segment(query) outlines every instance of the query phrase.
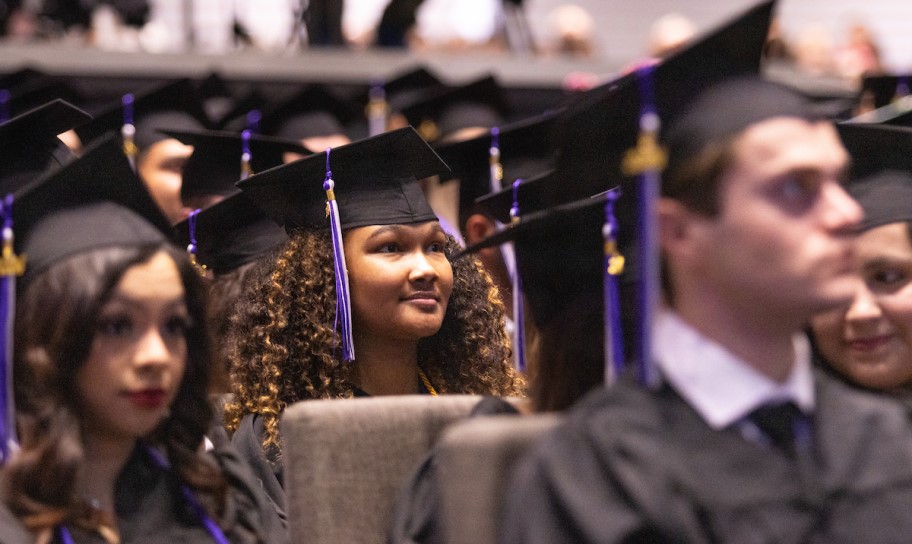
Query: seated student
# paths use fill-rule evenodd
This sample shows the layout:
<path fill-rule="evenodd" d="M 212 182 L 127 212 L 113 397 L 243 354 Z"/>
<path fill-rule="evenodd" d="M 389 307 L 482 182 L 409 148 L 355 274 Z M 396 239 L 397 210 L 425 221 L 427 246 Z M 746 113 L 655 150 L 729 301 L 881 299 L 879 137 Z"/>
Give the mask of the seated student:
<path fill-rule="evenodd" d="M 234 402 L 226 406 L 226 420 L 234 441 L 256 465 L 266 488 L 281 508 L 283 502 L 278 421 L 285 407 L 300 400 L 371 395 L 458 393 L 516 395 L 522 392 L 522 382 L 509 364 L 510 348 L 503 327 L 503 307 L 490 280 L 474 260 L 451 261 L 457 244 L 445 235 L 415 180 L 445 171 L 445 165 L 410 127 L 337 148 L 258 174 L 238 184 L 250 199 L 286 229 L 290 237 L 276 258 L 272 271 L 239 303 L 230 338 Z M 327 210 L 327 187 L 335 195 L 342 245 L 331 232 Z"/>
<path fill-rule="evenodd" d="M 495 247 L 507 240 L 514 241 L 518 268 L 524 288 L 526 317 L 534 331 L 535 341 L 530 343 L 529 402 L 516 405 L 494 398 L 485 398 L 473 410 L 471 417 L 500 414 L 537 413 L 564 410 L 605 380 L 604 338 L 603 269 L 605 240 L 602 235 L 602 227 L 605 223 L 605 197 L 593 199 L 584 206 L 558 216 L 541 210 L 522 215 L 522 219 L 508 229 L 468 248 L 465 253 L 472 254 L 487 247 Z M 435 448 L 422 462 L 400 492 L 393 509 L 386 542 L 407 544 L 444 542 L 437 454 Z M 558 172 L 529 184 L 526 189 L 541 196 L 567 182 Z M 503 210 L 492 210 L 492 215 L 500 215 Z"/>
<path fill-rule="evenodd" d="M 853 157 L 853 180 L 848 188 L 864 210 L 865 216 L 855 243 L 856 268 L 861 276 L 852 301 L 847 305 L 814 317 L 811 322 L 812 338 L 825 365 L 848 382 L 868 389 L 885 392 L 907 401 L 912 387 L 912 230 L 912 162 L 909 157 L 912 146 L 912 130 L 889 127 L 846 124 L 839 127 L 843 140 Z"/>
<path fill-rule="evenodd" d="M 800 330 L 814 314 L 849 302 L 856 283 L 851 261 L 852 234 L 863 214 L 839 183 L 849 160 L 832 125 L 810 116 L 808 103 L 790 91 L 758 79 L 737 79 L 708 88 L 685 107 L 667 133 L 669 160 L 657 206 L 658 233 L 667 273 L 666 305 L 654 324 L 651 358 L 658 366 L 661 382 L 655 390 L 624 380 L 583 400 L 559 429 L 540 443 L 518 468 L 509 494 L 503 542 L 818 542 L 903 541 L 912 527 L 904 507 L 912 497 L 912 430 L 900 406 L 854 390 L 812 368 L 809 345 Z"/>
<path fill-rule="evenodd" d="M 76 132 L 84 147 L 103 136 L 113 132 L 124 136 L 124 149 L 140 178 L 166 217 L 174 224 L 185 218 L 188 212 L 181 202 L 181 183 L 183 167 L 194 149 L 178 140 L 163 133 L 164 129 L 187 131 L 202 130 L 210 124 L 195 88 L 189 80 L 183 79 L 150 90 L 146 90 L 136 94 L 131 103 L 124 104 L 124 100 L 129 101 L 128 96 L 98 113 L 92 121 L 77 128 Z"/>
<path fill-rule="evenodd" d="M 274 510 L 247 467 L 231 447 L 203 451 L 203 437 L 212 420 L 207 395 L 209 343 L 205 325 L 205 296 L 185 253 L 167 242 L 168 223 L 133 173 L 116 139 L 108 139 L 59 171 L 16 194 L 14 215 L 18 254 L 27 255 L 24 277 L 20 280 L 15 323 L 15 373 L 16 417 L 20 447 L 0 470 L 2 485 L 0 542 L 229 542 L 270 543 L 288 539 Z"/>

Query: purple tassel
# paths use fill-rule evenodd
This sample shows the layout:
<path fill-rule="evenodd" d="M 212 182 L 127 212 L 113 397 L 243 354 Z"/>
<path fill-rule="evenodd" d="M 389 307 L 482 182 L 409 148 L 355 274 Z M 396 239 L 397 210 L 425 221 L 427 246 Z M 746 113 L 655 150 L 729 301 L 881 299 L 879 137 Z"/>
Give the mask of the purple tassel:
<path fill-rule="evenodd" d="M 13 344 L 16 278 L 24 273 L 25 261 L 13 253 L 14 240 L 12 208 L 13 204 L 13 195 L 7 195 L 3 201 L 0 210 L 2 218 L 2 256 L 0 256 L 0 340 L 2 344 L 0 351 L 2 370 L 0 374 L 0 405 L 3 411 L 0 421 L 0 465 L 4 464 L 17 446 L 15 423 L 15 407 L 13 381 Z"/>
<path fill-rule="evenodd" d="M 641 98 L 640 117 L 640 131 L 637 146 L 625 155 L 623 168 L 626 175 L 639 175 L 639 184 L 637 212 L 637 234 L 638 240 L 637 255 L 642 276 L 638 296 L 639 317 L 637 331 L 638 381 L 653 390 L 660 385 L 660 376 L 652 356 L 652 327 L 658 306 L 660 289 L 659 254 L 655 206 L 660 195 L 661 173 L 667 158 L 666 153 L 657 143 L 660 121 L 655 105 L 653 83 L 653 66 L 644 66 L 637 70 L 639 93 Z"/>
<path fill-rule="evenodd" d="M 136 130 L 134 122 L 134 96 L 131 92 L 122 96 L 123 116 L 123 124 L 121 128 L 121 132 L 123 141 L 123 150 L 132 168 L 136 171 L 136 158 L 138 154 L 138 149 L 135 143 L 135 136 Z"/>
<path fill-rule="evenodd" d="M 187 247 L 187 251 L 189 255 L 190 261 L 194 268 L 203 276 L 206 274 L 206 265 L 198 262 L 197 257 L 198 245 L 196 236 L 197 224 L 197 219 L 198 215 L 202 210 L 199 208 L 192 211 L 187 218 L 188 224 L 189 243 Z"/>
<path fill-rule="evenodd" d="M 376 136 L 382 134 L 387 131 L 388 117 L 388 107 L 385 90 L 382 84 L 376 83 L 370 87 L 369 96 L 369 101 L 366 107 L 366 115 L 368 122 L 369 136 Z"/>
<path fill-rule="evenodd" d="M 345 259 L 343 241 L 338 206 L 334 193 L 334 183 L 330 167 L 330 156 L 331 148 L 327 148 L 326 155 L 326 176 L 323 183 L 323 188 L 327 195 L 327 211 L 330 221 L 334 258 L 334 265 L 336 292 L 336 308 L 335 329 L 341 321 L 342 359 L 348 362 L 355 360 L 352 330 L 349 282 Z"/>
<path fill-rule="evenodd" d="M 499 146 L 499 127 L 492 127 L 490 132 L 491 134 L 491 145 L 489 149 L 490 183 L 490 188 L 491 192 L 498 192 L 502 190 L 502 186 L 503 170 L 501 160 L 501 154 Z"/>
<path fill-rule="evenodd" d="M 0 123 L 6 123 L 10 118 L 10 110 L 9 106 L 11 98 L 11 93 L 6 89 L 0 89 Z"/>
<path fill-rule="evenodd" d="M 260 122 L 262 117 L 262 113 L 257 109 L 253 109 L 247 113 L 246 120 L 247 130 L 254 134 L 260 134 Z"/>
<path fill-rule="evenodd" d="M 619 297 L 618 277 L 623 270 L 624 258 L 617 252 L 617 237 L 618 225 L 614 213 L 614 204 L 620 196 L 620 191 L 609 191 L 605 205 L 605 222 L 603 228 L 604 247 L 603 286 L 604 308 L 604 323 L 605 331 L 604 335 L 605 383 L 609 385 L 615 382 L 617 378 L 623 371 L 625 365 Z"/>
<path fill-rule="evenodd" d="M 514 361 L 516 369 L 524 372 L 526 368 L 526 359 L 524 327 L 524 310 L 522 284 L 520 275 L 518 271 L 518 265 L 515 260 L 515 252 L 512 244 L 505 244 L 504 248 L 511 253 L 513 265 L 510 274 L 512 282 L 512 296 L 514 331 Z M 520 219 L 520 213 L 518 201 L 518 190 L 523 180 L 517 178 L 512 185 L 513 202 L 510 211 L 511 223 L 516 224 Z"/>
<path fill-rule="evenodd" d="M 242 152 L 241 161 L 241 180 L 247 180 L 253 173 L 251 165 L 252 155 L 250 149 L 251 130 L 244 130 L 241 135 Z"/>

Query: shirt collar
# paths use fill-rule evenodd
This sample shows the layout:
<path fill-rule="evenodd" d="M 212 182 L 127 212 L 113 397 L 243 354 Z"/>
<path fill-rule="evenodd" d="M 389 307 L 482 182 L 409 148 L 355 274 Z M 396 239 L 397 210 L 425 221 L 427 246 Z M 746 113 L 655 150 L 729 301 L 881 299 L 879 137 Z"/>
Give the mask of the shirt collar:
<path fill-rule="evenodd" d="M 654 333 L 653 356 L 664 376 L 673 387 L 701 416 L 713 429 L 722 429 L 742 419 L 755 409 L 765 404 L 792 401 L 807 415 L 814 411 L 814 387 L 809 340 L 801 333 L 793 337 L 795 360 L 790 374 L 784 382 L 778 383 L 763 375 L 722 346 L 705 337 L 670 311 L 662 311 L 657 316 Z"/>

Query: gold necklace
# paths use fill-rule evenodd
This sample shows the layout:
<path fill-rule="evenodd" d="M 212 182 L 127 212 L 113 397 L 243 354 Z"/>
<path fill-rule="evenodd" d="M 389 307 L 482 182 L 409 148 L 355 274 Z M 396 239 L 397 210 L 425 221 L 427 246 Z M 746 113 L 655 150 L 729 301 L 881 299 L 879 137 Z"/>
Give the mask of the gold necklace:
<path fill-rule="evenodd" d="M 423 384 L 430 395 L 434 396 L 438 396 L 438 394 L 434 387 L 431 384 L 428 378 L 421 368 L 419 368 L 418 371 L 419 376 Z"/>

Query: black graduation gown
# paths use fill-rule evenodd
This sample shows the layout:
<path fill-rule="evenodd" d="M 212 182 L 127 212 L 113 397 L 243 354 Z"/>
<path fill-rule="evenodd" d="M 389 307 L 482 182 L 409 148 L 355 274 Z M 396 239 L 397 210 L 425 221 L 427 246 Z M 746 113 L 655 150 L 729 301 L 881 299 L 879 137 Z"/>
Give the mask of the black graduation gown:
<path fill-rule="evenodd" d="M 237 429 L 230 439 L 232 443 L 247 462 L 255 476 L 259 481 L 263 490 L 273 504 L 279 516 L 283 521 L 287 519 L 286 510 L 286 494 L 283 487 L 283 465 L 277 448 L 271 448 L 268 452 L 264 452 L 262 445 L 265 435 L 265 429 L 263 420 L 258 414 L 247 414 L 241 420 Z"/>
<path fill-rule="evenodd" d="M 212 542 L 212 538 L 185 500 L 174 475 L 156 466 L 142 447 L 137 447 L 116 480 L 115 506 L 122 543 L 166 544 Z M 218 520 L 228 540 L 235 544 L 288 542 L 287 532 L 256 483 L 244 462 L 230 445 L 219 444 L 212 452 L 221 468 L 229 486 L 226 509 L 222 518 Z M 85 532 L 73 527 L 67 527 L 76 543 L 104 544 L 104 540 L 98 534 Z"/>
<path fill-rule="evenodd" d="M 824 374 L 816 371 L 816 415 L 814 419 L 813 463 L 792 459 L 783 452 L 746 440 L 735 428 L 715 432 L 668 386 L 654 393 L 623 381 L 611 389 L 595 391 L 573 410 L 568 421 L 542 442 L 518 465 L 508 496 L 502 543 L 563 543 L 666 542 L 809 543 L 908 542 L 912 533 L 912 428 L 900 405 L 852 389 Z"/>
<path fill-rule="evenodd" d="M 397 496 L 391 515 L 391 524 L 387 537 L 388 544 L 443 544 L 445 539 L 441 516 L 441 496 L 440 485 L 437 474 L 437 451 L 435 447 L 419 465 Z M 510 403 L 498 397 L 484 397 L 472 410 L 469 417 L 477 417 L 491 415 L 518 415 L 519 413 Z"/>

